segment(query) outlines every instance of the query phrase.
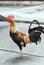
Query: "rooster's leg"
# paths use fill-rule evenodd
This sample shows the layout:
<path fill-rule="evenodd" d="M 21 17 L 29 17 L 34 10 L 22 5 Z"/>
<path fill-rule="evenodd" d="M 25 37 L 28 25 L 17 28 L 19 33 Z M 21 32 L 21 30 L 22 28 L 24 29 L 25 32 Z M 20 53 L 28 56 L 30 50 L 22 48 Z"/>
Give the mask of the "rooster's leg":
<path fill-rule="evenodd" d="M 20 50 L 20 53 L 19 51 L 17 57 L 21 57 L 22 55 L 22 50 Z"/>
<path fill-rule="evenodd" d="M 20 50 L 20 53 L 19 51 L 17 57 L 21 57 L 22 55 L 22 45 L 19 43 L 17 44 Z"/>

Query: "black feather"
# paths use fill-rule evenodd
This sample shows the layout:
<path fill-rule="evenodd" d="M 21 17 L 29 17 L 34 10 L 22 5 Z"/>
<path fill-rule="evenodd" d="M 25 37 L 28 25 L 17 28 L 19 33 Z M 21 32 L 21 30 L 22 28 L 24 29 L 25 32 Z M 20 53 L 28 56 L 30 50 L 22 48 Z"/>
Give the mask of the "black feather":
<path fill-rule="evenodd" d="M 32 42 L 36 43 L 37 46 L 37 42 L 40 41 L 41 41 L 41 33 L 44 33 L 44 27 L 39 25 L 39 22 L 35 20 L 33 21 L 32 21 L 29 27 L 28 34 L 29 32 L 29 37 L 32 41 Z M 30 28 L 33 22 L 37 22 L 38 26 L 33 28 Z"/>
<path fill-rule="evenodd" d="M 34 31 L 39 31 L 43 33 L 44 33 L 44 27 L 40 26 L 39 26 L 37 27 L 36 27 L 29 29 L 28 33 L 30 33 Z"/>
<path fill-rule="evenodd" d="M 41 41 L 41 35 L 40 37 L 41 33 L 42 32 L 31 32 L 29 35 L 29 37 L 32 41 L 33 42 L 37 44 L 37 41 Z"/>

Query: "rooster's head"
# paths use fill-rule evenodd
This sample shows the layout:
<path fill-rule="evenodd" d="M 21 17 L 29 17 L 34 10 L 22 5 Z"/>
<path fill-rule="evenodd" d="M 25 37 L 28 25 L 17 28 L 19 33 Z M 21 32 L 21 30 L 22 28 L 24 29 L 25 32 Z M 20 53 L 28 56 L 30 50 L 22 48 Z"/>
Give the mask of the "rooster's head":
<path fill-rule="evenodd" d="M 6 17 L 7 21 L 10 23 L 12 23 L 14 20 L 14 16 L 12 15 L 10 15 Z"/>

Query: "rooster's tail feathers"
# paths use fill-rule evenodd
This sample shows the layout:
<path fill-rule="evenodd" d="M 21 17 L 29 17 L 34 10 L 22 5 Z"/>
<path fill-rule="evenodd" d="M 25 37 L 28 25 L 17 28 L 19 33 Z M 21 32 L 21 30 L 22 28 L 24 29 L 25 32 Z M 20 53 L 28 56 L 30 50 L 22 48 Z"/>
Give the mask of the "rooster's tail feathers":
<path fill-rule="evenodd" d="M 29 37 L 32 41 L 33 42 L 37 44 L 38 41 L 41 41 L 41 33 L 44 33 L 44 27 L 42 26 L 40 26 L 39 22 L 37 20 L 33 20 L 30 25 L 29 28 L 28 33 Z M 37 27 L 31 28 L 31 26 L 33 23 L 34 22 L 35 22 L 39 25 Z"/>
<path fill-rule="evenodd" d="M 41 35 L 40 37 L 41 33 L 42 32 L 32 32 L 29 36 L 29 37 L 31 40 L 33 42 L 37 44 L 37 41 L 41 41 Z"/>

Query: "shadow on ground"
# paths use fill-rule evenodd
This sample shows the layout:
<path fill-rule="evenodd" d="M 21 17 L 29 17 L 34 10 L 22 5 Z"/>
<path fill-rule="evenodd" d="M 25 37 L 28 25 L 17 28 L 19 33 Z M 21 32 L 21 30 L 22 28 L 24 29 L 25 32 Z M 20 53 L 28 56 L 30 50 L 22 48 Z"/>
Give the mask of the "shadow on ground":
<path fill-rule="evenodd" d="M 23 56 L 20 58 L 14 57 L 8 58 L 5 62 L 5 63 L 12 64 L 16 64 L 16 65 L 20 63 L 23 64 L 21 63 L 26 63 L 31 61 L 32 62 L 36 62 L 40 59 L 36 57 L 27 56 Z"/>

